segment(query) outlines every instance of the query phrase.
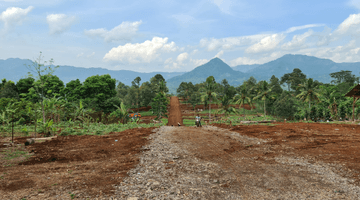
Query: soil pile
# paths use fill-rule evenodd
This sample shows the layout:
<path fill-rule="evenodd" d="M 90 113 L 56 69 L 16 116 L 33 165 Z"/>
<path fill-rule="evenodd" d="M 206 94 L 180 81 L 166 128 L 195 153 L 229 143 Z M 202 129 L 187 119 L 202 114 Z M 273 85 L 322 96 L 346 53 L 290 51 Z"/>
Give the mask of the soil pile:
<path fill-rule="evenodd" d="M 168 122 L 167 126 L 178 126 L 178 123 L 180 123 L 180 125 L 183 125 L 182 113 L 181 113 L 179 100 L 178 97 L 174 96 L 172 96 L 170 100 L 170 106 Z"/>

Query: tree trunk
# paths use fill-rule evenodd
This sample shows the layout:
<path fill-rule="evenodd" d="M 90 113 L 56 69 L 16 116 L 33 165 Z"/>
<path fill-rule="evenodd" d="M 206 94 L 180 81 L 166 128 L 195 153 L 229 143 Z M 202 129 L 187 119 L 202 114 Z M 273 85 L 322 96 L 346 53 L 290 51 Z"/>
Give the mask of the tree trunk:
<path fill-rule="evenodd" d="M 41 101 L 42 110 L 43 116 L 43 123 L 45 124 L 46 119 L 45 118 L 45 114 L 43 101 Z"/>
<path fill-rule="evenodd" d="M 211 122 L 211 100 L 210 98 L 209 105 L 209 125 Z"/>
<path fill-rule="evenodd" d="M 308 118 L 310 119 L 311 107 L 310 109 L 311 105 L 310 100 L 309 98 L 309 114 Z"/>
<path fill-rule="evenodd" d="M 243 106 L 243 107 L 244 119 L 245 117 L 245 106 Z"/>
<path fill-rule="evenodd" d="M 12 143 L 14 143 L 13 137 L 14 137 L 13 129 L 14 127 L 13 122 L 14 118 L 13 115 L 15 114 L 12 114 Z"/>
<path fill-rule="evenodd" d="M 264 111 L 265 121 L 266 119 L 266 99 L 264 99 Z"/>

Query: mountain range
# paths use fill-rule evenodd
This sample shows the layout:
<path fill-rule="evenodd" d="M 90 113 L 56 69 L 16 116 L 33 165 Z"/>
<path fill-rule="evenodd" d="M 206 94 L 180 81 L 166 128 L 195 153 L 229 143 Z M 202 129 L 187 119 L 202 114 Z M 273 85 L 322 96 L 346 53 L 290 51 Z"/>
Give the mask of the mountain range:
<path fill-rule="evenodd" d="M 323 59 L 311 56 L 303 55 L 297 55 L 287 54 L 277 59 L 264 64 L 242 65 L 231 67 L 218 58 L 214 58 L 208 62 L 196 68 L 189 72 L 159 72 L 143 73 L 126 70 L 109 70 L 101 68 L 84 68 L 69 66 L 60 66 L 54 73 L 65 83 L 78 79 L 82 82 L 89 76 L 97 75 L 110 74 L 112 78 L 120 81 L 127 85 L 131 85 L 131 82 L 138 76 L 142 78 L 141 82 L 149 81 L 151 77 L 160 74 L 165 78 L 168 86 L 171 93 L 176 93 L 176 89 L 182 81 L 195 83 L 204 82 L 208 76 L 213 76 L 218 83 L 227 78 L 229 84 L 236 86 L 242 84 L 242 82 L 252 76 L 259 80 L 269 80 L 273 74 L 280 79 L 285 73 L 291 73 L 294 68 L 299 68 L 309 78 L 313 78 L 324 83 L 328 83 L 332 80 L 329 74 L 343 70 L 349 70 L 358 77 L 360 70 L 360 62 L 348 63 L 336 63 L 328 59 Z M 28 70 L 25 65 L 31 65 L 32 61 L 24 59 L 14 58 L 10 58 L 5 60 L 0 60 L 0 79 L 6 78 L 15 82 L 27 75 Z"/>

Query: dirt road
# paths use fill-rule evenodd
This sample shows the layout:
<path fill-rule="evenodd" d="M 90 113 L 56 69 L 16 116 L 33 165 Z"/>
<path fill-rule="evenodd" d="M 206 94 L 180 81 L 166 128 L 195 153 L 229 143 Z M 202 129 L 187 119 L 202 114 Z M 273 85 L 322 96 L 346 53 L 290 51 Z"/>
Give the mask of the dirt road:
<path fill-rule="evenodd" d="M 258 138 L 219 128 L 210 126 L 201 128 L 189 127 L 161 127 L 158 133 L 152 136 L 152 143 L 145 147 L 147 151 L 140 156 L 140 164 L 130 172 L 116 192 L 118 198 L 136 197 L 140 199 L 261 199 L 360 199 L 360 189 L 357 181 L 358 173 L 341 164 L 330 163 L 317 159 L 313 156 L 300 153 L 290 145 L 284 144 L 276 146 L 271 139 Z M 270 126 L 261 126 L 269 131 L 270 129 L 277 130 Z M 288 137 L 289 144 L 297 140 Z M 324 155 L 328 153 L 324 148 Z M 323 148 L 319 146 L 313 148 Z"/>
<path fill-rule="evenodd" d="M 183 125 L 183 121 L 181 112 L 180 107 L 180 105 L 178 97 L 174 96 L 173 95 L 170 99 L 170 106 L 168 122 L 167 126 L 178 126 L 178 123 L 180 123 L 180 125 Z"/>

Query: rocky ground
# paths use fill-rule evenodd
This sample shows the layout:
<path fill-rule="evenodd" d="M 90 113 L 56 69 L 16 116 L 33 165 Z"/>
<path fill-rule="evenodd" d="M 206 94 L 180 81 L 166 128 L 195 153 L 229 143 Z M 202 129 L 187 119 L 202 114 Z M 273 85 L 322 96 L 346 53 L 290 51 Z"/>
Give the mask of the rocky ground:
<path fill-rule="evenodd" d="M 157 130 L 156 134 L 151 135 L 151 143 L 143 147 L 144 151 L 140 157 L 140 163 L 128 173 L 128 177 L 124 178 L 123 182 L 116 186 L 115 199 L 229 199 L 360 199 L 360 189 L 353 179 L 344 175 L 345 171 L 341 166 L 315 161 L 310 157 L 306 158 L 295 155 L 281 155 L 273 157 L 263 157 L 272 150 L 267 140 L 248 137 L 235 132 L 210 126 L 201 128 L 187 127 L 174 127 L 164 126 Z"/>

